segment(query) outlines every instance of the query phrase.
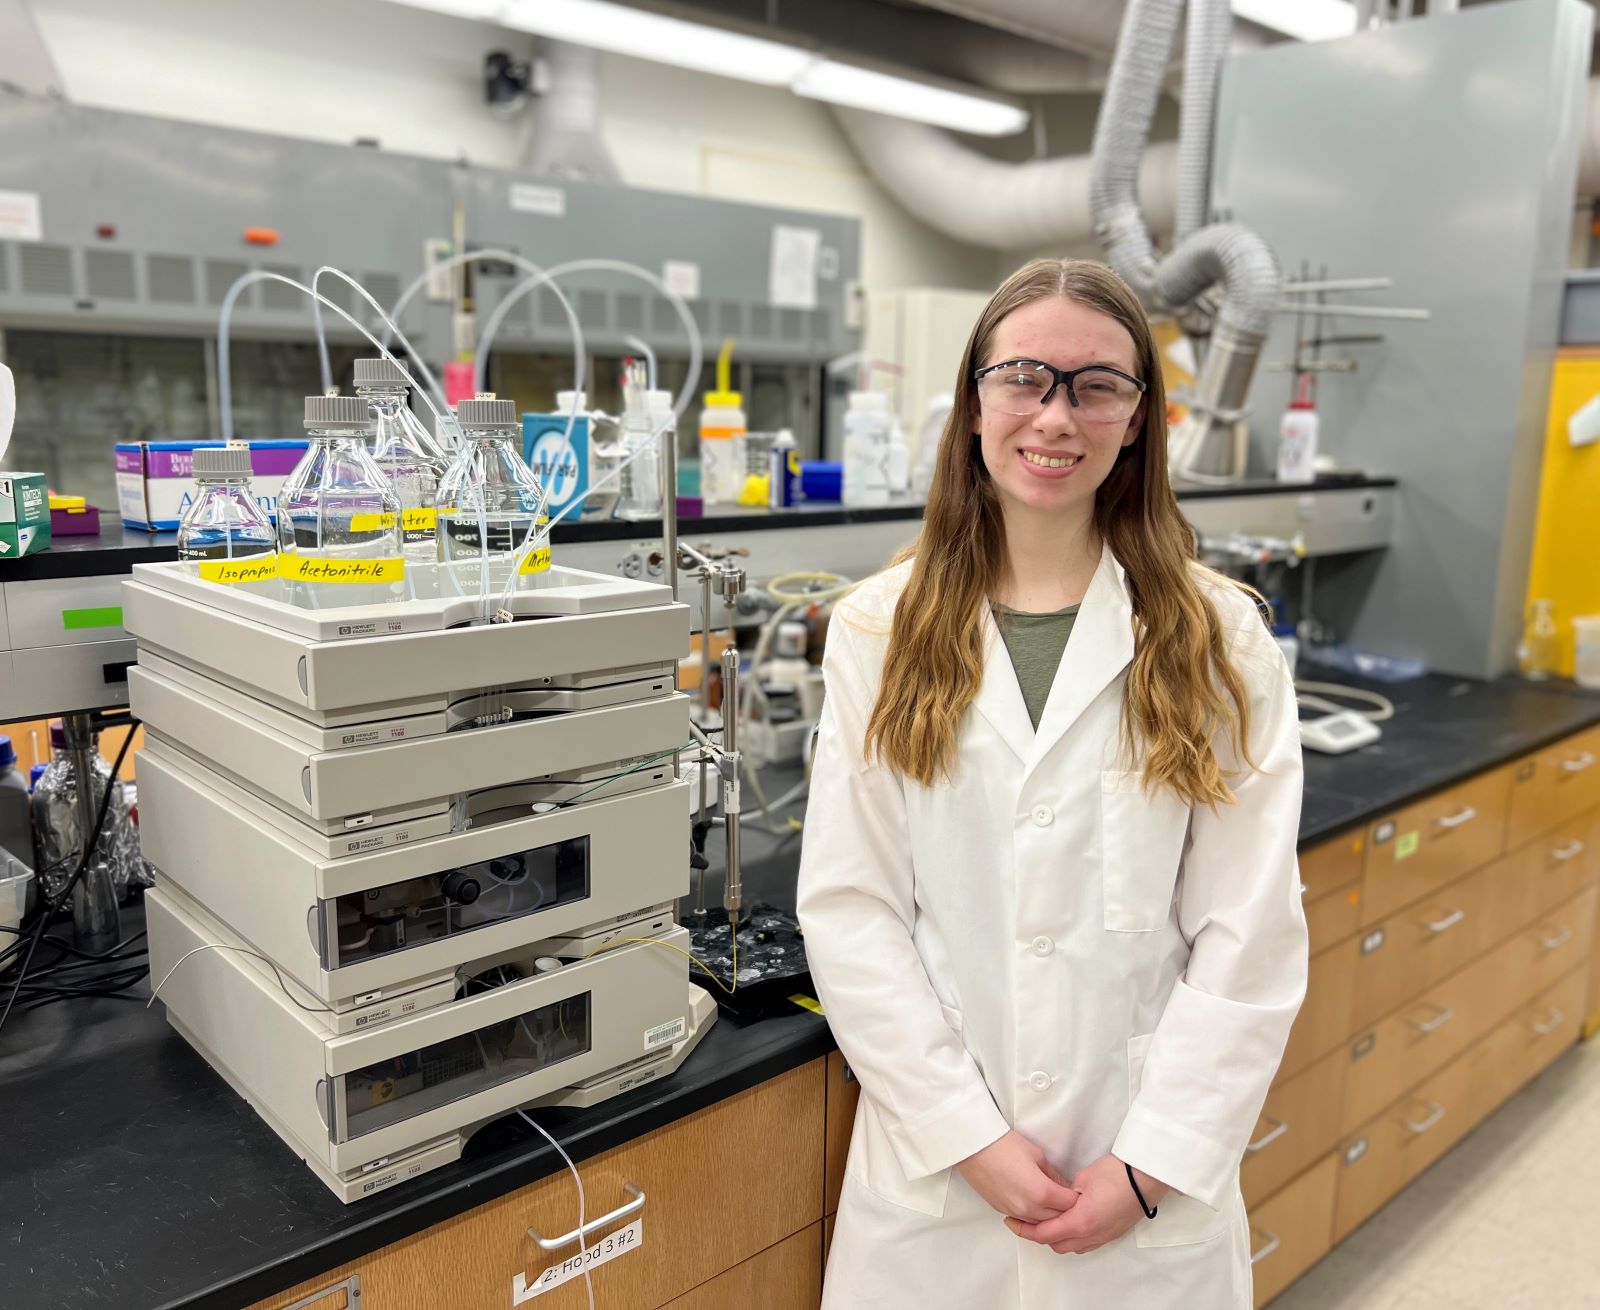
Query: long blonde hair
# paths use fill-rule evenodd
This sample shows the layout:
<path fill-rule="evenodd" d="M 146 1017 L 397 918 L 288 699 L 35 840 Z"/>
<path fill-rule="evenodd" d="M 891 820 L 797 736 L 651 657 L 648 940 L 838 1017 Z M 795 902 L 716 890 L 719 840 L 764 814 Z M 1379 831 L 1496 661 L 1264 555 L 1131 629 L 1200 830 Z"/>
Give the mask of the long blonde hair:
<path fill-rule="evenodd" d="M 1000 503 L 972 428 L 979 406 L 972 371 L 984 363 L 1001 320 L 1024 305 L 1057 295 L 1111 317 L 1128 329 L 1136 347 L 1136 372 L 1146 383 L 1142 428 L 1097 489 L 1093 517 L 1098 536 L 1125 567 L 1135 622 L 1135 650 L 1122 705 L 1123 741 L 1143 746 L 1146 788 L 1168 788 L 1190 804 L 1214 804 L 1235 799 L 1212 741 L 1220 729 L 1237 758 L 1248 765 L 1249 710 L 1245 684 L 1228 660 L 1225 628 L 1202 587 L 1205 576 L 1230 584 L 1197 563 L 1195 533 L 1183 517 L 1168 479 L 1166 401 L 1157 352 L 1146 316 L 1131 290 L 1107 267 L 1094 261 L 1041 259 L 1023 266 L 998 289 L 978 319 L 963 355 L 919 540 L 902 557 L 915 556 L 911 575 L 895 609 L 880 691 L 866 732 L 867 751 L 898 772 L 927 786 L 950 773 L 960 720 L 982 685 L 986 608 L 1002 578 L 1007 552 Z"/>

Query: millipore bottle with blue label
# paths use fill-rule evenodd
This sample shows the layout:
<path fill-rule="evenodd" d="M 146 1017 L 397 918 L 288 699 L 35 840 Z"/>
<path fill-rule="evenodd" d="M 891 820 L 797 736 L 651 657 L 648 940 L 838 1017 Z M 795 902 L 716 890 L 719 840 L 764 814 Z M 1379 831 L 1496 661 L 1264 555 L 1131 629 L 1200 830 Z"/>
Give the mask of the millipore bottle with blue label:
<path fill-rule="evenodd" d="M 548 512 L 553 516 L 561 512 L 576 498 L 584 496 L 590 483 L 591 420 L 586 392 L 558 392 L 554 411 L 549 413 L 530 412 L 522 415 L 523 455 L 546 493 Z M 587 500 L 566 517 L 573 519 L 586 512 L 593 513 L 595 509 Z"/>
<path fill-rule="evenodd" d="M 400 367 L 387 358 L 355 360 L 353 377 L 356 394 L 368 402 L 376 436 L 372 459 L 390 481 L 400 505 L 402 538 L 405 557 L 413 563 L 434 562 L 439 557 L 436 539 L 436 500 L 438 483 L 449 464 L 407 405 L 408 386 Z"/>
<path fill-rule="evenodd" d="M 279 576 L 289 584 L 287 593 L 295 603 L 317 608 L 380 603 L 405 597 L 405 569 L 398 498 L 365 446 L 372 427 L 368 402 L 356 396 L 312 396 L 305 399 L 304 421 L 310 443 L 308 450 L 279 493 Z"/>
<path fill-rule="evenodd" d="M 517 449 L 521 429 L 514 401 L 485 393 L 456 407 L 464 441 L 441 483 L 438 497 L 440 558 L 446 564 L 480 560 L 507 560 L 532 542 L 517 568 L 531 585 L 542 585 L 549 577 L 550 561 L 547 500 L 543 487 Z"/>

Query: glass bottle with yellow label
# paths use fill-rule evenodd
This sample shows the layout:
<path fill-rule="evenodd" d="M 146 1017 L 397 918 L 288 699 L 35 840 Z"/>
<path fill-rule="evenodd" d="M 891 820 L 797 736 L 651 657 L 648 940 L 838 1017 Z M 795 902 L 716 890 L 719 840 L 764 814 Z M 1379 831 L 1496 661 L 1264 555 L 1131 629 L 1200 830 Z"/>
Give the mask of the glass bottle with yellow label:
<path fill-rule="evenodd" d="M 371 427 L 369 404 L 361 397 L 313 396 L 305 398 L 304 423 L 310 443 L 307 452 L 280 490 L 278 523 L 280 577 L 290 584 L 286 593 L 294 602 L 314 608 L 381 603 L 404 598 L 406 591 L 399 502 L 391 485 L 365 447 Z"/>
<path fill-rule="evenodd" d="M 197 496 L 186 511 L 178 532 L 178 554 L 204 580 L 228 585 L 273 580 L 277 574 L 277 536 L 272 523 L 249 492 L 251 464 L 249 448 L 243 444 L 195 449 L 192 468 L 198 487 Z"/>
<path fill-rule="evenodd" d="M 550 562 L 546 492 L 518 449 L 522 432 L 515 402 L 485 393 L 460 403 L 457 408 L 463 443 L 441 482 L 438 495 L 440 559 L 447 564 L 486 559 L 491 566 L 521 554 L 518 567 L 525 580 L 519 585 L 541 586 L 548 582 Z"/>
<path fill-rule="evenodd" d="M 355 394 L 368 402 L 375 429 L 374 461 L 388 478 L 400 503 L 403 547 L 408 563 L 434 562 L 438 557 L 436 538 L 436 501 L 438 485 L 448 463 L 407 405 L 408 385 L 399 367 L 388 358 L 356 359 L 354 366 Z"/>

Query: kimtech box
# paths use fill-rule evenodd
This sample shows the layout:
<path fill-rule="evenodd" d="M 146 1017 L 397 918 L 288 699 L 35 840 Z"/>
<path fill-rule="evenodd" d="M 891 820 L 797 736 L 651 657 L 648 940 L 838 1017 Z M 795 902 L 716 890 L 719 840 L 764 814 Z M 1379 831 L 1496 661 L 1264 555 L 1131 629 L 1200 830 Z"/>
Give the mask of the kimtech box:
<path fill-rule="evenodd" d="M 176 530 L 198 489 L 193 477 L 193 453 L 196 449 L 221 447 L 221 441 L 171 441 L 118 443 L 115 448 L 116 476 L 120 514 L 125 526 L 156 531 Z M 258 504 L 275 522 L 279 490 L 309 445 L 302 440 L 258 440 L 249 442 L 252 469 L 251 492 Z"/>
<path fill-rule="evenodd" d="M 46 477 L 43 473 L 0 472 L 0 559 L 8 559 L 44 551 L 51 545 L 52 534 Z"/>

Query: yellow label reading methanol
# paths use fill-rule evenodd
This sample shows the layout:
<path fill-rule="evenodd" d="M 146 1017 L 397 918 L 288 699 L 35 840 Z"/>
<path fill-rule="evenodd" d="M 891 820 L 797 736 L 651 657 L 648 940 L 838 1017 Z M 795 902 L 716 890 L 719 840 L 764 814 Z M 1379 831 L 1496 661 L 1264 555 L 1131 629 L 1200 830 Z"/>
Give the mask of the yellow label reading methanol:
<path fill-rule="evenodd" d="M 279 574 L 278 558 L 275 553 L 235 559 L 197 560 L 200 577 L 207 582 L 228 584 L 253 582 L 276 578 Z"/>
<path fill-rule="evenodd" d="M 541 573 L 548 570 L 551 566 L 551 548 L 545 547 L 534 550 L 525 557 L 518 570 L 520 575 L 529 575 Z"/>
<path fill-rule="evenodd" d="M 381 513 L 354 513 L 351 518 L 351 530 L 356 532 L 378 530 L 387 530 L 394 527 L 398 518 L 394 513 L 385 512 Z"/>
<path fill-rule="evenodd" d="M 280 557 L 278 576 L 290 580 L 323 583 L 353 584 L 358 583 L 389 583 L 403 580 L 405 572 L 404 560 L 400 558 L 338 559 L 285 555 Z"/>

